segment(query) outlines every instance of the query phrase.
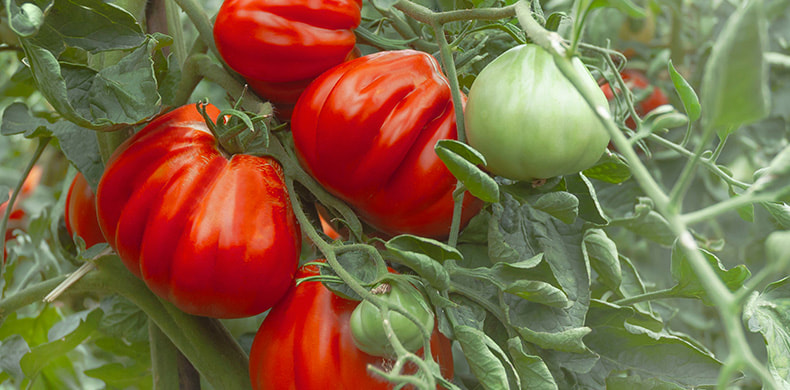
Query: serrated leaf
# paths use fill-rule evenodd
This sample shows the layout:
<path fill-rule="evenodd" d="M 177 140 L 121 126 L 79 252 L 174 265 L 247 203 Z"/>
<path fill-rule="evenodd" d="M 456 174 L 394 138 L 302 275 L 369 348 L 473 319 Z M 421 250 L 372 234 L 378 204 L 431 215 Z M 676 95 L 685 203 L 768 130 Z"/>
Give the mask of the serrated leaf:
<path fill-rule="evenodd" d="M 567 191 L 575 196 L 579 201 L 579 216 L 586 221 L 600 225 L 605 225 L 609 223 L 609 219 L 604 212 L 598 200 L 596 191 L 592 184 L 582 172 L 574 175 L 565 176 L 564 179 Z"/>
<path fill-rule="evenodd" d="M 95 331 L 103 314 L 101 310 L 93 310 L 79 326 L 72 332 L 58 339 L 33 347 L 29 353 L 22 357 L 20 364 L 25 375 L 29 377 L 34 377 L 50 362 L 75 348 Z"/>
<path fill-rule="evenodd" d="M 349 251 L 341 254 L 336 258 L 343 268 L 349 272 L 364 285 L 369 286 L 375 281 L 378 275 L 375 263 L 370 258 L 369 254 L 358 251 Z M 324 282 L 325 286 L 336 294 L 351 300 L 362 300 L 362 298 L 345 283 L 338 283 Z M 319 267 L 320 275 L 337 276 L 333 270 L 329 267 Z"/>
<path fill-rule="evenodd" d="M 790 324 L 790 285 L 790 278 L 786 278 L 768 285 L 762 293 L 754 295 L 744 307 L 743 318 L 751 332 L 758 332 L 763 335 L 768 355 L 768 368 L 774 378 L 781 388 L 790 388 Z"/>
<path fill-rule="evenodd" d="M 455 140 L 439 140 L 435 147 L 435 152 L 449 170 L 457 179 L 461 181 L 469 192 L 476 197 L 482 200 L 491 203 L 499 201 L 499 188 L 496 181 L 476 166 L 481 165 L 485 165 L 485 158 L 477 151 L 472 148 L 468 145 Z"/>
<path fill-rule="evenodd" d="M 656 331 L 634 324 L 630 317 L 635 315 L 635 311 L 599 301 L 594 301 L 589 312 L 588 325 L 594 330 L 584 339 L 587 346 L 602 357 L 597 364 L 604 372 L 625 371 L 638 374 L 643 377 L 656 378 L 662 381 L 679 384 L 685 388 L 716 384 L 722 364 L 709 353 L 696 347 L 696 345 L 685 338 L 670 334 L 663 330 Z"/>
<path fill-rule="evenodd" d="M 108 335 L 134 343 L 144 341 L 148 339 L 148 316 L 137 306 L 124 297 L 117 295 L 112 295 L 102 299 L 100 306 L 104 314 L 99 324 L 98 329 Z"/>
<path fill-rule="evenodd" d="M 612 291 L 618 291 L 622 281 L 623 277 L 616 245 L 606 234 L 603 230 L 597 229 L 592 229 L 585 232 L 582 247 L 583 251 L 590 261 L 591 266 L 599 276 L 602 282 Z"/>
<path fill-rule="evenodd" d="M 675 68 L 671 60 L 668 63 L 668 70 L 675 89 L 679 96 L 687 114 L 690 122 L 693 122 L 700 118 L 701 114 L 701 106 L 697 94 L 691 86 Z"/>
<path fill-rule="evenodd" d="M 389 252 L 393 254 L 400 262 L 413 270 L 428 281 L 431 285 L 440 290 L 444 290 L 449 287 L 450 279 L 449 275 L 441 263 L 449 259 L 459 261 L 463 260 L 463 256 L 456 249 L 438 241 L 427 238 L 409 235 L 400 235 L 389 240 L 385 245 Z"/>
<path fill-rule="evenodd" d="M 673 246 L 671 260 L 671 274 L 676 283 L 672 290 L 675 295 L 679 296 L 701 298 L 706 304 L 711 304 L 710 299 L 707 293 L 693 269 L 683 248 L 677 243 Z M 732 291 L 741 287 L 743 283 L 751 274 L 745 265 L 740 265 L 727 270 L 715 255 L 707 251 L 700 249 L 702 255 L 721 280 Z"/>
<path fill-rule="evenodd" d="M 507 369 L 505 365 L 499 358 L 505 354 L 491 338 L 481 331 L 472 327 L 466 326 L 456 326 L 454 329 L 455 336 L 461 347 L 472 371 L 485 389 L 490 390 L 510 390 L 510 384 L 508 380 Z"/>
<path fill-rule="evenodd" d="M 592 330 L 586 327 L 573 328 L 553 333 L 535 331 L 525 327 L 517 327 L 516 330 L 524 340 L 545 349 L 551 349 L 559 351 L 568 352 L 581 353 L 585 352 L 587 348 L 583 340 Z"/>
<path fill-rule="evenodd" d="M 512 338 L 507 341 L 507 348 L 522 384 L 522 389 L 539 390 L 557 390 L 558 387 L 547 366 L 541 357 L 530 355 L 525 352 L 521 341 L 517 338 Z"/>
<path fill-rule="evenodd" d="M 572 224 L 578 215 L 579 211 L 579 199 L 567 192 L 552 192 L 541 195 L 531 203 L 533 208 L 543 211 L 568 224 Z"/>
<path fill-rule="evenodd" d="M 68 47 L 78 47 L 92 53 L 109 50 L 124 49 L 130 49 L 140 46 L 145 39 L 145 35 L 141 27 L 132 15 L 117 5 L 99 0 L 55 0 L 52 6 L 48 11 L 43 25 L 33 40 L 38 46 L 44 47 L 58 56 Z"/>
<path fill-rule="evenodd" d="M 760 204 L 763 208 L 767 210 L 779 226 L 780 228 L 785 229 L 790 229 L 790 206 L 785 203 L 761 202 Z"/>
<path fill-rule="evenodd" d="M 60 121 L 53 125 L 52 130 L 54 135 L 57 139 L 61 149 L 65 156 L 84 176 L 92 188 L 97 188 L 100 179 L 104 171 L 104 164 L 101 158 L 99 147 L 95 131 L 86 129 L 67 121 Z"/>
<path fill-rule="evenodd" d="M 0 341 L 0 372 L 5 372 L 15 379 L 20 381 L 24 378 L 24 374 L 20 365 L 21 358 L 31 350 L 23 337 L 17 334 Z"/>
<path fill-rule="evenodd" d="M 0 126 L 0 134 L 4 135 L 23 134 L 27 138 L 31 138 L 35 136 L 50 136 L 51 132 L 49 129 L 50 123 L 46 120 L 42 118 L 34 117 L 30 112 L 26 104 L 19 102 L 14 102 L 4 109 L 2 119 L 2 123 Z"/>
<path fill-rule="evenodd" d="M 594 166 L 587 169 L 582 172 L 586 178 L 594 179 L 614 184 L 622 183 L 631 177 L 631 172 L 629 167 L 626 162 L 616 155 L 612 153 L 606 152 Z"/>
<path fill-rule="evenodd" d="M 768 67 L 763 55 L 767 50 L 767 23 L 763 10 L 763 2 L 759 0 L 747 0 L 729 17 L 724 28 L 712 46 L 713 50 L 705 66 L 702 83 L 703 124 L 707 127 L 718 129 L 720 137 L 724 138 L 730 131 L 740 125 L 750 123 L 763 118 L 770 113 L 770 91 L 768 81 Z"/>

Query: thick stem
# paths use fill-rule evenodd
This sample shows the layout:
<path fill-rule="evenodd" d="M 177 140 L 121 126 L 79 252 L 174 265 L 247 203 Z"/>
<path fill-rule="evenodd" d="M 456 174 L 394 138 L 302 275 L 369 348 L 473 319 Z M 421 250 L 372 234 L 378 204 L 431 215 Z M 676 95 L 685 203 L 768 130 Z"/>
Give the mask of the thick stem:
<path fill-rule="evenodd" d="M 219 56 L 213 37 L 213 24 L 200 4 L 195 0 L 174 0 L 178 5 L 187 15 L 197 29 L 199 35 L 199 39 L 215 54 Z"/>
<path fill-rule="evenodd" d="M 149 332 L 149 341 L 150 347 L 153 384 L 153 390 L 158 390 L 179 389 L 179 384 L 178 366 L 177 362 L 179 353 L 175 346 L 150 318 L 148 322 Z"/>
<path fill-rule="evenodd" d="M 435 12 L 425 7 L 406 0 L 402 0 L 395 4 L 395 7 L 414 19 L 423 23 L 431 25 L 437 24 L 441 25 L 452 22 L 459 21 L 482 20 L 496 20 L 508 18 L 515 16 L 515 5 L 498 8 L 467 9 L 442 12 Z"/>

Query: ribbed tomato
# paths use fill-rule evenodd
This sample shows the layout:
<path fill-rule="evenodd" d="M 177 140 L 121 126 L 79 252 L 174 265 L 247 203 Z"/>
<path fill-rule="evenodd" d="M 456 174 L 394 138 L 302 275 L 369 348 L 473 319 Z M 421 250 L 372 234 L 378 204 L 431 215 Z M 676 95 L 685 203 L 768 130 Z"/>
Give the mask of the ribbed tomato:
<path fill-rule="evenodd" d="M 71 235 L 76 234 L 83 238 L 88 248 L 99 243 L 106 242 L 98 222 L 96 214 L 95 195 L 82 173 L 78 173 L 73 180 L 68 192 L 66 200 L 65 219 L 66 228 Z"/>
<path fill-rule="evenodd" d="M 391 235 L 406 233 L 438 238 L 446 236 L 449 232 L 454 203 L 452 194 L 457 181 L 434 152 L 434 147 L 440 139 L 457 139 L 454 109 L 448 82 L 435 59 L 426 53 L 410 50 L 375 53 L 346 62 L 324 73 L 307 88 L 298 101 L 292 119 L 292 129 L 296 153 L 301 163 L 310 174 L 329 191 L 352 206 L 363 220 L 382 232 Z M 464 224 L 481 209 L 482 202 L 466 193 L 462 220 Z"/>
<path fill-rule="evenodd" d="M 100 225 L 108 241 L 131 271 L 142 278 L 152 291 L 188 313 L 223 318 L 251 316 L 265 311 L 280 299 L 292 284 L 301 247 L 301 233 L 291 206 L 280 164 L 270 158 L 239 154 L 231 156 L 221 150 L 194 104 L 179 108 L 157 118 L 119 147 L 109 161 L 97 191 L 97 208 Z M 214 118 L 219 114 L 218 108 L 207 106 L 207 113 Z"/>
<path fill-rule="evenodd" d="M 288 293 L 285 298 L 272 309 L 265 319 L 255 337 L 250 354 L 250 371 L 253 388 L 257 390 L 363 390 L 391 389 L 392 385 L 368 373 L 366 367 L 370 364 L 384 368 L 393 363 L 388 359 L 369 355 L 357 349 L 352 339 L 350 320 L 352 312 L 359 302 L 342 298 L 334 294 L 319 281 L 304 281 Z M 451 378 L 453 374 L 453 364 L 450 342 L 435 329 L 431 344 L 432 357 L 441 365 L 443 377 Z M 318 269 L 315 265 L 301 268 L 295 277 L 300 278 L 318 275 Z"/>
<path fill-rule="evenodd" d="M 213 32 L 218 51 L 228 66 L 244 77 L 255 92 L 273 102 L 281 117 L 288 118 L 301 91 L 315 78 L 328 69 L 356 55 L 353 51 L 356 41 L 353 30 L 360 24 L 362 0 L 225 0 L 216 17 Z"/>

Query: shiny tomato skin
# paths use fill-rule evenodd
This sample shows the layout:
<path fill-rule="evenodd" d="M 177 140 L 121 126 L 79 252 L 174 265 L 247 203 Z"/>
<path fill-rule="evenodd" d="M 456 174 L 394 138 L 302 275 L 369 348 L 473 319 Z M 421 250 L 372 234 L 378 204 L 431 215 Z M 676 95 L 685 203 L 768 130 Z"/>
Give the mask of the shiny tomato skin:
<path fill-rule="evenodd" d="M 101 243 L 106 241 L 100 228 L 96 214 L 95 195 L 82 173 L 78 173 L 73 180 L 68 192 L 66 200 L 65 219 L 66 227 L 70 235 L 78 234 L 83 239 L 88 247 Z"/>
<path fill-rule="evenodd" d="M 341 390 L 377 390 L 392 389 L 391 384 L 368 373 L 366 368 L 369 363 L 386 369 L 393 362 L 385 358 L 371 356 L 357 349 L 353 342 L 350 326 L 350 319 L 352 312 L 359 302 L 339 297 L 330 291 L 320 281 L 305 281 L 292 289 L 281 302 L 272 309 L 264 320 L 255 337 L 250 354 L 250 372 L 254 390 L 322 390 L 326 389 Z M 444 378 L 453 378 L 453 365 L 450 341 L 435 329 L 431 344 L 432 355 L 442 368 Z M 296 278 L 318 275 L 318 269 L 315 265 L 299 268 Z"/>
<path fill-rule="evenodd" d="M 363 220 L 388 236 L 406 233 L 438 238 L 448 235 L 453 209 L 453 191 L 457 181 L 434 152 L 434 146 L 439 139 L 457 139 L 454 110 L 448 82 L 435 59 L 426 53 L 410 50 L 380 52 L 358 58 L 339 65 L 323 74 L 308 87 L 297 102 L 292 120 L 292 129 L 296 153 L 303 167 L 330 192 L 352 206 Z M 482 202 L 467 193 L 464 198 L 463 225 L 481 209 Z"/>
<path fill-rule="evenodd" d="M 659 87 L 653 85 L 653 89 L 647 97 L 635 103 L 635 108 L 638 115 L 643 116 L 661 105 L 669 104 L 669 99 Z M 638 95 L 640 91 L 651 87 L 651 83 L 643 72 L 633 69 L 625 69 L 620 74 L 627 87 L 634 93 Z M 601 86 L 602 91 L 608 100 L 614 99 L 614 95 L 610 84 L 606 83 Z M 626 121 L 626 125 L 631 129 L 636 129 L 636 124 L 630 116 Z M 617 92 L 620 93 L 619 89 Z"/>
<path fill-rule="evenodd" d="M 527 44 L 513 47 L 489 63 L 480 73 L 471 86 L 465 115 L 467 142 L 487 158 L 486 169 L 497 175 L 516 180 L 544 179 L 575 173 L 590 167 L 602 156 L 609 141 L 608 133 L 586 101 L 555 65 L 552 55 L 537 45 Z M 607 102 L 592 76 L 576 56 L 573 60 L 573 67 L 588 90 L 593 92 L 596 105 L 608 107 Z"/>
<path fill-rule="evenodd" d="M 310 81 L 326 70 L 346 60 L 353 52 L 356 41 L 353 31 L 360 23 L 362 0 L 225 0 L 217 15 L 213 29 L 216 46 L 223 60 L 234 70 L 244 77 L 255 92 L 273 102 L 278 110 L 287 118 L 299 94 Z"/>
<path fill-rule="evenodd" d="M 157 118 L 119 147 L 110 159 L 97 191 L 97 212 L 102 231 L 125 265 L 145 282 L 154 293 L 190 314 L 223 318 L 247 317 L 265 311 L 280 299 L 292 284 L 299 257 L 301 234 L 286 191 L 281 166 L 270 158 L 237 154 L 230 156 L 219 150 L 217 142 L 194 105 L 183 106 Z M 220 111 L 212 106 L 207 106 L 209 117 L 216 118 Z"/>

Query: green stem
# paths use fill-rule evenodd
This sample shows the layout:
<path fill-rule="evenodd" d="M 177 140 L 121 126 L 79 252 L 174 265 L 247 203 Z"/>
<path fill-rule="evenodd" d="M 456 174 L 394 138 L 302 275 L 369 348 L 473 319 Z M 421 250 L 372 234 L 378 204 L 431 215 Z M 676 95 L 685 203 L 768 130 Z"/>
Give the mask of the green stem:
<path fill-rule="evenodd" d="M 102 160 L 106 165 L 116 148 L 120 145 L 133 134 L 133 127 L 125 127 L 127 128 L 112 132 L 96 132 L 96 136 L 100 154 Z"/>
<path fill-rule="evenodd" d="M 708 169 L 730 185 L 743 189 L 748 189 L 751 185 L 740 181 L 734 178 L 725 172 L 709 159 L 701 159 L 699 162 Z M 649 134 L 648 139 L 676 152 L 679 154 L 688 158 L 693 158 L 694 154 L 686 149 L 681 145 L 676 144 L 659 136 L 654 134 Z"/>
<path fill-rule="evenodd" d="M 248 358 L 236 341 L 222 325 L 215 319 L 194 316 L 184 313 L 168 302 L 162 300 L 153 294 L 142 281 L 128 271 L 117 257 L 110 256 L 97 260 L 98 273 L 109 282 L 113 290 L 122 295 L 141 308 L 173 343 L 190 361 L 201 375 L 214 387 L 220 389 L 251 389 L 248 368 Z M 87 276 L 74 285 L 82 283 Z"/>
<path fill-rule="evenodd" d="M 7 202 L 7 206 L 0 222 L 0 249 L 4 247 L 5 243 L 4 243 L 11 213 L 14 211 L 14 207 L 17 199 L 22 190 L 25 181 L 33 168 L 45 150 L 51 139 L 50 137 L 45 137 L 43 138 L 39 138 L 39 143 L 36 150 L 25 168 L 14 189 L 9 200 Z M 3 277 L 5 270 L 5 250 L 0 250 L 0 278 Z"/>
<path fill-rule="evenodd" d="M 182 79 L 179 87 L 179 91 L 174 100 L 177 105 L 182 105 L 187 103 L 194 89 L 203 77 L 219 85 L 232 96 L 242 96 L 245 90 L 245 86 L 223 68 L 215 63 L 207 54 L 192 54 L 187 60 L 182 71 Z M 273 112 L 271 104 L 263 101 L 253 94 L 248 93 L 244 95 L 242 107 L 246 110 L 259 115 L 271 115 Z"/>
<path fill-rule="evenodd" d="M 174 41 L 172 47 L 179 67 L 183 67 L 187 57 L 186 45 L 184 35 L 183 26 L 180 17 L 180 10 L 174 0 L 165 0 L 165 10 L 167 19 L 168 33 L 173 37 Z"/>
<path fill-rule="evenodd" d="M 464 186 L 459 180 L 453 193 L 454 204 L 449 236 L 448 241 L 448 245 L 456 248 L 460 232 L 460 227 L 463 209 L 463 202 L 465 195 Z"/>
<path fill-rule="evenodd" d="M 675 297 L 672 289 L 665 289 L 652 292 L 645 293 L 638 295 L 617 300 L 612 303 L 622 306 L 629 305 L 652 300 L 669 298 L 673 298 Z"/>
<path fill-rule="evenodd" d="M 452 22 L 459 21 L 484 20 L 496 20 L 508 18 L 515 16 L 515 5 L 511 5 L 504 7 L 496 8 L 467 9 L 442 12 L 435 12 L 425 7 L 407 0 L 401 0 L 393 6 L 414 19 L 423 23 L 431 25 L 437 24 L 441 25 Z"/>
<path fill-rule="evenodd" d="M 213 37 L 213 24 L 200 4 L 195 0 L 174 0 L 185 13 L 197 29 L 199 35 L 199 39 L 215 54 L 219 56 Z"/>
<path fill-rule="evenodd" d="M 153 321 L 149 319 L 148 323 L 153 383 L 153 390 L 160 390 L 175 389 L 179 388 L 179 383 L 178 366 L 177 362 L 179 353 L 177 349 Z"/>
<path fill-rule="evenodd" d="M 685 166 L 670 193 L 670 210 L 677 211 L 681 210 L 681 202 L 691 184 L 698 165 L 702 159 L 702 155 L 708 143 L 712 138 L 715 132 L 713 128 L 707 128 L 694 151 L 692 157 Z"/>
<path fill-rule="evenodd" d="M 686 225 L 691 225 L 709 220 L 721 214 L 746 206 L 751 205 L 755 203 L 772 201 L 775 197 L 770 194 L 756 195 L 748 193 L 746 194 L 732 197 L 723 201 L 693 212 L 683 214 L 677 217 Z"/>

